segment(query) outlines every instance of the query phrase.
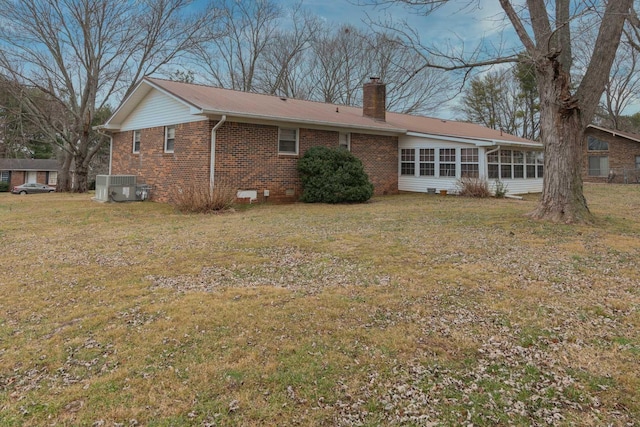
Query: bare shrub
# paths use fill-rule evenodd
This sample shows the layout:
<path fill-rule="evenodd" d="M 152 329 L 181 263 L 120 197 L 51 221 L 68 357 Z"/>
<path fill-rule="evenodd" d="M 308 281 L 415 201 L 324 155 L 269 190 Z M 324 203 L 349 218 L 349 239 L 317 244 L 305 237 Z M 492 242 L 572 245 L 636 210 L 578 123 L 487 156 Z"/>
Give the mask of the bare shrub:
<path fill-rule="evenodd" d="M 462 196 L 481 198 L 485 198 L 491 196 L 488 183 L 486 180 L 476 177 L 463 177 L 458 181 L 457 185 L 459 189 L 458 194 Z"/>
<path fill-rule="evenodd" d="M 212 190 L 208 185 L 192 185 L 183 189 L 177 195 L 174 205 L 180 211 L 186 213 L 208 213 L 225 211 L 230 209 L 233 205 L 236 199 L 236 189 L 230 185 L 225 183 L 217 183 Z"/>

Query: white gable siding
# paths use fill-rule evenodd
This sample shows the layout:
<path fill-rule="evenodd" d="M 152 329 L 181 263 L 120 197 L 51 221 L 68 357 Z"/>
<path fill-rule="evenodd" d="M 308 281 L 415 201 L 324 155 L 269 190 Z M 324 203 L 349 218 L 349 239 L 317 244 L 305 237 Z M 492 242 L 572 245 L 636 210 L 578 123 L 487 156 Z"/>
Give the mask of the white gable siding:
<path fill-rule="evenodd" d="M 450 193 L 457 193 L 461 169 L 460 160 L 460 148 L 475 148 L 474 144 L 446 141 L 431 138 L 412 136 L 405 136 L 399 138 L 399 150 L 408 149 L 431 148 L 435 149 L 446 148 L 456 148 L 456 172 L 458 176 L 454 177 L 436 177 L 414 176 L 402 175 L 400 171 L 401 156 L 399 151 L 398 180 L 398 189 L 401 191 L 418 192 L 427 192 L 429 188 L 435 188 L 437 192 L 442 190 L 446 190 Z M 542 178 L 539 179 L 503 179 L 502 181 L 507 189 L 507 194 L 513 194 L 511 195 L 542 192 Z M 478 162 L 480 174 L 482 178 L 486 178 L 487 168 L 486 160 L 487 158 L 486 154 L 487 150 L 492 150 L 496 147 L 478 147 L 479 162 Z M 495 190 L 495 180 L 488 180 L 491 191 Z"/>
<path fill-rule="evenodd" d="M 170 125 L 207 120 L 207 117 L 191 114 L 189 107 L 156 90 L 152 90 L 138 105 L 122 124 L 121 130 L 124 131 Z"/>

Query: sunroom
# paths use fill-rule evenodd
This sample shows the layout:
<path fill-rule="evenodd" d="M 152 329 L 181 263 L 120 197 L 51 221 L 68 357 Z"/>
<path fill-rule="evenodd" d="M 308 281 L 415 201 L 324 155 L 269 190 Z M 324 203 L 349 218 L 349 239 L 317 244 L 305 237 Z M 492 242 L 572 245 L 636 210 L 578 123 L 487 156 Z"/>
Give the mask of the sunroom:
<path fill-rule="evenodd" d="M 460 190 L 461 180 L 466 178 L 486 180 L 492 193 L 500 185 L 508 195 L 514 195 L 541 192 L 544 169 L 542 145 L 535 142 L 493 141 L 418 135 L 409 135 L 399 140 L 399 190 L 414 192 L 446 192 L 454 195 Z"/>

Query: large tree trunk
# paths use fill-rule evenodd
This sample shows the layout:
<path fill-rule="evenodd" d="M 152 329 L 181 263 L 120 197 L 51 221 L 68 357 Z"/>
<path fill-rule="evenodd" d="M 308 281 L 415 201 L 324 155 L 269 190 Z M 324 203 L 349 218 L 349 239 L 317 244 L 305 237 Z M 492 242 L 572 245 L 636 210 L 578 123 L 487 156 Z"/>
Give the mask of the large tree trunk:
<path fill-rule="evenodd" d="M 540 118 L 541 139 L 544 145 L 544 179 L 542 196 L 538 206 L 530 215 L 534 218 L 566 223 L 583 222 L 590 222 L 592 218 L 583 193 L 582 173 L 584 125 L 578 100 L 570 94 L 570 81 L 568 73 L 564 71 L 557 58 L 545 58 L 543 67 L 537 67 L 541 103 Z"/>
<path fill-rule="evenodd" d="M 68 152 L 62 151 L 63 158 L 59 172 L 57 184 L 56 191 L 61 192 L 67 192 L 71 190 L 72 185 L 70 169 L 73 160 L 73 156 Z"/>

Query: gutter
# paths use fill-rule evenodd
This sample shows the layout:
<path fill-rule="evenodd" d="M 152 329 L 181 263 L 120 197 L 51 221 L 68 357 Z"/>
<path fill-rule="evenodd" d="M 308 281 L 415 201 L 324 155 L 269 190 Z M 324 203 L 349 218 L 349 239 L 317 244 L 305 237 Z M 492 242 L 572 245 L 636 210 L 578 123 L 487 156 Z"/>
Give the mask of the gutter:
<path fill-rule="evenodd" d="M 215 156 L 216 136 L 216 132 L 219 127 L 227 120 L 227 116 L 223 114 L 221 118 L 212 129 L 211 134 L 211 141 L 210 146 L 211 150 L 210 159 L 210 174 L 209 181 L 210 191 L 213 191 L 214 186 L 214 182 L 215 176 L 214 177 L 215 167 Z"/>
<path fill-rule="evenodd" d="M 479 147 L 487 147 L 498 146 L 500 143 L 513 146 L 521 146 L 537 148 L 542 148 L 542 144 L 503 140 L 487 139 L 480 139 L 460 137 L 435 134 L 428 134 L 417 132 L 407 132 L 406 136 L 412 136 L 424 138 L 430 138 L 453 142 L 472 144 Z"/>
<path fill-rule="evenodd" d="M 228 115 L 242 119 L 253 120 L 259 120 L 271 122 L 282 122 L 287 123 L 318 126 L 324 128 L 330 127 L 333 128 L 338 127 L 348 129 L 364 130 L 377 133 L 404 134 L 408 133 L 407 129 L 396 128 L 391 125 L 387 127 L 379 127 L 360 125 L 356 125 L 349 123 L 333 122 L 313 120 L 308 120 L 300 118 L 272 116 L 259 114 L 250 114 L 239 112 L 227 111 L 225 112 L 213 110 L 201 109 L 198 114 L 205 115 L 212 115 L 217 116 L 222 114 L 224 116 Z"/>

